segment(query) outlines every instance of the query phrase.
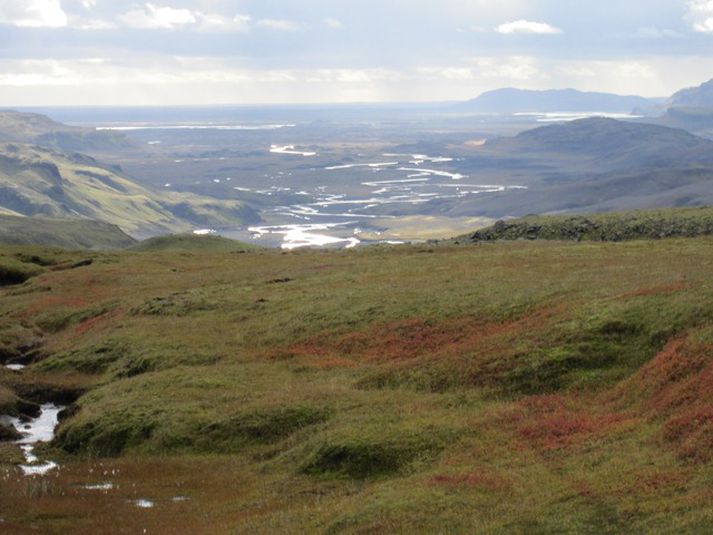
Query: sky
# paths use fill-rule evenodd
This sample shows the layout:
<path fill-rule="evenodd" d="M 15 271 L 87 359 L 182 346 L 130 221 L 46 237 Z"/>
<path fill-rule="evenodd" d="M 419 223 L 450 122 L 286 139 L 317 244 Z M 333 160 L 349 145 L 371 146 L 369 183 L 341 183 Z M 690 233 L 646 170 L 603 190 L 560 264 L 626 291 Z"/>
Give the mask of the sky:
<path fill-rule="evenodd" d="M 507 86 L 531 89 L 567 88 L 661 97 L 713 78 L 713 0 L 161 0 L 146 1 L 85 0 L 0 0 L 0 107 L 60 105 L 186 105 L 292 103 L 451 101 L 470 99 L 485 91 Z"/>

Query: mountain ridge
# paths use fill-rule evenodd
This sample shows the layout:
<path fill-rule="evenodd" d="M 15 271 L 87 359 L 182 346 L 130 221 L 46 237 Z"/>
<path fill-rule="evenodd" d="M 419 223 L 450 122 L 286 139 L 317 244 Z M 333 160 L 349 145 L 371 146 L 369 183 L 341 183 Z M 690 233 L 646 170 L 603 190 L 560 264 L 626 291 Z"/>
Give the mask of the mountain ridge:
<path fill-rule="evenodd" d="M 136 237 L 175 232 L 189 232 L 199 225 L 231 226 L 260 220 L 254 210 L 239 201 L 226 201 L 185 193 L 157 192 L 139 184 L 114 167 L 104 165 L 89 156 L 77 154 L 68 155 L 43 147 L 0 142 L 0 209 L 5 214 L 23 216 L 40 216 L 75 219 L 80 218 L 104 221 L 118 226 L 124 231 Z"/>
<path fill-rule="evenodd" d="M 40 114 L 10 110 L 0 110 L 0 142 L 35 144 L 67 152 L 76 152 L 96 150 L 110 150 L 133 148 L 136 144 L 120 132 L 101 131 L 91 128 L 67 125 Z"/>
<path fill-rule="evenodd" d="M 650 107 L 654 101 L 643 97 L 631 95 L 618 95 L 610 93 L 594 92 L 586 92 L 573 89 L 538 90 L 528 90 L 513 88 L 503 88 L 483 93 L 474 99 L 459 104 L 458 108 L 464 111 L 474 111 L 499 113 L 552 112 L 618 112 L 629 113 L 637 108 Z"/>

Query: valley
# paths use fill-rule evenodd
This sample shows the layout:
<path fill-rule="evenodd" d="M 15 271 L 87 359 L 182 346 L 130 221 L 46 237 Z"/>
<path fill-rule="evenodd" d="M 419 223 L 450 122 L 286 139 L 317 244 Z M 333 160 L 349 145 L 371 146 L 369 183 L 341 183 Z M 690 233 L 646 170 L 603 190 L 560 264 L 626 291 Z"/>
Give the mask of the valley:
<path fill-rule="evenodd" d="M 698 206 L 713 202 L 708 184 L 713 166 L 710 141 L 683 131 L 653 124 L 616 112 L 594 114 L 620 118 L 587 117 L 585 112 L 490 114 L 466 113 L 457 106 L 444 105 L 418 108 L 253 108 L 137 110 L 44 110 L 76 123 L 73 128 L 93 129 L 97 133 L 125 137 L 120 149 L 88 149 L 92 157 L 124 172 L 144 188 L 182 224 L 159 223 L 124 229 L 141 238 L 160 233 L 160 228 L 218 234 L 240 240 L 289 249 L 306 246 L 348 246 L 384 242 L 397 243 L 455 236 L 501 219 L 539 213 L 593 212 L 667 206 Z M 410 224 L 416 216 L 431 218 L 441 233 Z M 613 109 L 631 102 L 625 99 Z"/>
<path fill-rule="evenodd" d="M 432 535 L 708 535 L 713 532 L 713 64 L 713 0 L 548 1 L 329 2 L 322 0 L 0 0 L 0 535 Z"/>

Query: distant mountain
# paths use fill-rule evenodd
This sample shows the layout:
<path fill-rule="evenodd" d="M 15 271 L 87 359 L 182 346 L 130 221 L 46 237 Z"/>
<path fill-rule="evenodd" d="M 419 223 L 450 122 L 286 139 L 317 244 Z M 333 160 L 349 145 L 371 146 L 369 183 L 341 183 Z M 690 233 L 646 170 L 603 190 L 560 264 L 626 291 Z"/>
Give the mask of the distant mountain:
<path fill-rule="evenodd" d="M 708 108 L 713 109 L 713 79 L 697 87 L 689 88 L 679 91 L 672 96 L 667 103 L 667 107 L 672 108 Z"/>
<path fill-rule="evenodd" d="M 0 110 L 0 142 L 37 144 L 67 152 L 95 151 L 124 149 L 132 147 L 133 143 L 124 135 L 120 133 L 66 125 L 55 121 L 43 115 L 6 110 Z"/>
<path fill-rule="evenodd" d="M 707 137 L 713 137 L 713 79 L 697 87 L 684 89 L 674 94 L 666 103 L 662 114 L 656 123 L 673 127 L 683 128 L 697 134 L 703 135 Z"/>
<path fill-rule="evenodd" d="M 523 132 L 515 137 L 498 139 L 488 143 L 489 147 L 510 153 L 543 154 L 553 154 L 558 157 L 567 156 L 595 158 L 600 165 L 607 168 L 640 168 L 644 167 L 700 164 L 713 165 L 713 142 L 694 135 L 684 130 L 650 124 L 626 122 L 603 118 L 593 118 L 546 126 Z"/>
<path fill-rule="evenodd" d="M 661 126 L 603 119 L 588 119 L 562 124 L 547 126 L 524 132 L 514 137 L 494 140 L 473 151 L 473 169 L 480 169 L 499 161 L 499 175 L 513 177 L 507 182 L 528 188 L 465 199 L 449 206 L 434 206 L 432 210 L 452 217 L 477 216 L 499 218 L 532 214 L 592 212 L 667 207 L 713 205 L 713 142 L 680 130 Z"/>
<path fill-rule="evenodd" d="M 461 111 L 504 113 L 531 112 L 617 112 L 629 113 L 638 108 L 650 108 L 654 101 L 638 96 L 623 96 L 605 93 L 583 92 L 572 89 L 536 91 L 507 88 L 484 93 L 475 99 L 463 103 L 458 106 Z"/>
<path fill-rule="evenodd" d="M 169 192 L 157 192 L 140 185 L 114 168 L 102 164 L 90 157 L 78 154 L 67 155 L 36 146 L 0 143 L 0 213 L 18 216 L 40 216 L 60 218 L 77 218 L 97 220 L 116 225 L 133 236 L 142 236 L 189 231 L 198 226 L 232 226 L 260 220 L 254 210 L 239 202 L 214 199 L 195 195 Z"/>
<path fill-rule="evenodd" d="M 0 245 L 29 245 L 46 246 L 70 249 L 95 249 L 99 250 L 122 249 L 132 245 L 137 242 L 121 230 L 118 226 L 99 221 L 79 219 L 59 219 L 39 217 L 25 217 L 0 215 Z"/>

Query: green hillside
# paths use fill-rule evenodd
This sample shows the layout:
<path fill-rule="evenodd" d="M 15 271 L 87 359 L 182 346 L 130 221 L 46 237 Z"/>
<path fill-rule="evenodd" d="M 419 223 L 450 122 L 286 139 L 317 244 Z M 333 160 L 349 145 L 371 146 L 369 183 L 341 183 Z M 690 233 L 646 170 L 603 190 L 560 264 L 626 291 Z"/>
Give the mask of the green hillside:
<path fill-rule="evenodd" d="M 0 209 L 8 215 L 45 216 L 57 218 L 78 218 L 98 220 L 117 226 L 133 236 L 161 233 L 190 231 L 197 226 L 212 225 L 238 225 L 259 219 L 255 211 L 238 201 L 226 201 L 189 194 L 154 191 L 140 185 L 117 169 L 104 165 L 89 157 L 77 154 L 67 155 L 37 146 L 14 144 L 0 144 Z"/>
<path fill-rule="evenodd" d="M 709 485 L 713 474 L 713 407 L 710 376 L 713 365 L 713 240 L 707 237 L 612 243 L 521 241 L 460 245 L 380 247 L 338 251 L 187 251 L 92 253 L 90 265 L 82 254 L 17 250 L 3 251 L 0 264 L 31 267 L 30 280 L 3 288 L 0 303 L 0 354 L 4 361 L 31 364 L 21 373 L 0 368 L 0 397 L 7 411 L 28 412 L 36 401 L 74 402 L 64 415 L 54 442 L 37 453 L 62 465 L 47 477 L 25 478 L 11 466 L 18 446 L 0 443 L 2 519 L 9 533 L 33 530 L 73 533 L 123 532 L 186 533 L 707 533 L 713 514 Z M 154 508 L 137 509 L 135 500 L 150 500 Z"/>
<path fill-rule="evenodd" d="M 40 114 L 20 112 L 9 110 L 0 110 L 0 142 L 24 143 L 41 145 L 68 152 L 77 152 L 97 150 L 113 150 L 130 148 L 134 145 L 127 137 L 117 132 L 99 131 L 89 128 L 65 125 Z"/>
<path fill-rule="evenodd" d="M 713 234 L 713 208 L 709 207 L 700 208 L 645 210 L 638 211 L 580 215 L 532 216 L 497 222 L 496 224 L 458 239 L 474 241 L 513 240 L 525 239 L 532 240 L 566 240 L 613 241 L 705 236 Z"/>
<path fill-rule="evenodd" d="M 87 220 L 51 219 L 53 218 L 6 216 L 0 215 L 0 245 L 33 245 L 74 249 L 121 249 L 133 245 L 136 241 L 120 230 L 117 226 L 97 221 Z"/>
<path fill-rule="evenodd" d="M 195 251 L 230 252 L 255 250 L 259 248 L 254 245 L 218 236 L 200 236 L 189 234 L 183 234 L 181 235 L 174 235 L 154 237 L 140 242 L 130 247 L 130 250 L 138 252 L 179 251 Z"/>

